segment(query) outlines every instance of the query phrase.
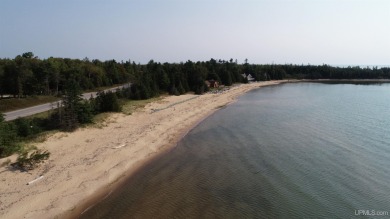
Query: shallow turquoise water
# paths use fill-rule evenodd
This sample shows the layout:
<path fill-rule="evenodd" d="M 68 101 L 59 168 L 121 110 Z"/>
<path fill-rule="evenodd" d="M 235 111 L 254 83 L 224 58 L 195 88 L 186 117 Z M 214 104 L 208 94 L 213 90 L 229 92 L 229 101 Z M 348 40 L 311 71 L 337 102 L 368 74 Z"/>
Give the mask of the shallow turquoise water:
<path fill-rule="evenodd" d="M 81 218 L 354 218 L 358 210 L 390 211 L 390 84 L 372 85 L 299 83 L 265 87 L 251 92 L 241 97 L 238 102 L 220 110 L 193 129 L 178 145 L 173 151 L 151 163 L 129 180 L 127 184 L 83 214 Z"/>

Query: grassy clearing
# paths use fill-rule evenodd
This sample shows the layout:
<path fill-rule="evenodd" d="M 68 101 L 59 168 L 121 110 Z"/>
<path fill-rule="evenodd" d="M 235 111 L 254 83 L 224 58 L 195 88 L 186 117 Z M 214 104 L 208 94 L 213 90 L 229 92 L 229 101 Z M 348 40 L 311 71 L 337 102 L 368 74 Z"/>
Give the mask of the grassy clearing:
<path fill-rule="evenodd" d="M 109 120 L 110 116 L 114 113 L 110 112 L 104 112 L 106 113 L 101 113 L 94 116 L 92 120 L 92 123 L 86 124 L 85 123 L 84 127 L 88 127 L 101 128 L 105 127 L 110 123 L 113 121 Z"/>
<path fill-rule="evenodd" d="M 14 98 L 0 99 L 0 112 L 2 112 L 2 113 L 20 109 L 38 105 L 46 103 L 54 102 L 58 100 L 59 100 L 59 98 L 52 96 L 30 96 L 32 97 L 22 98 Z"/>
<path fill-rule="evenodd" d="M 152 102 L 161 100 L 164 97 L 157 97 L 153 98 L 145 100 L 134 100 L 126 101 L 122 102 L 123 106 L 122 107 L 122 112 L 127 115 L 130 115 L 137 110 L 141 108 L 144 108 L 147 104 Z"/>
<path fill-rule="evenodd" d="M 51 110 L 39 113 L 24 117 L 22 118 L 31 119 L 37 118 L 44 119 L 48 118 L 53 111 L 53 109 Z"/>
<path fill-rule="evenodd" d="M 60 100 L 60 98 L 52 96 L 44 96 L 38 95 L 40 96 L 31 96 L 24 98 L 8 98 L 0 99 L 0 113 L 2 113 L 16 110 L 34 106 L 47 103 L 54 102 Z M 106 86 L 84 91 L 83 92 L 87 93 L 91 92 L 95 92 L 113 88 L 127 84 L 127 83 L 123 84 L 109 86 Z"/>

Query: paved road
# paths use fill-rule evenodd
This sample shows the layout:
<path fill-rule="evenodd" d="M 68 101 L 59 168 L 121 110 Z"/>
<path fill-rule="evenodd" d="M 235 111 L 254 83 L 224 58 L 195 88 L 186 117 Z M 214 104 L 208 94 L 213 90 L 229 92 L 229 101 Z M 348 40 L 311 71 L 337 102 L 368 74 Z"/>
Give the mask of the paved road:
<path fill-rule="evenodd" d="M 20 117 L 24 117 L 28 116 L 47 111 L 53 109 L 57 108 L 60 102 L 61 101 L 55 101 L 57 102 L 48 103 L 35 106 L 18 110 L 5 113 L 4 112 L 5 120 L 6 121 L 8 121 L 16 119 Z M 92 95 L 92 97 L 96 97 L 96 92 L 88 92 L 90 93 L 85 93 L 82 95 L 83 99 L 89 99 Z M 114 91 L 119 88 L 125 88 L 131 86 L 131 83 L 108 89 L 104 90 L 107 91 Z"/>

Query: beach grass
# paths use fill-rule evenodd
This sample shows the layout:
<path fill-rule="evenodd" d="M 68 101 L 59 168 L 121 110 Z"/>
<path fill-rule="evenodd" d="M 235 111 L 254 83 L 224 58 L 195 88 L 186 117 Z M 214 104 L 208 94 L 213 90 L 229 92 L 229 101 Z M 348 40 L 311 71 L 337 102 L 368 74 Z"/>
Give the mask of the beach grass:
<path fill-rule="evenodd" d="M 161 100 L 163 97 L 161 96 L 159 97 L 157 97 L 145 100 L 137 100 L 123 101 L 122 104 L 122 112 L 127 115 L 130 115 L 137 110 L 145 107 L 147 104 L 152 102 Z"/>

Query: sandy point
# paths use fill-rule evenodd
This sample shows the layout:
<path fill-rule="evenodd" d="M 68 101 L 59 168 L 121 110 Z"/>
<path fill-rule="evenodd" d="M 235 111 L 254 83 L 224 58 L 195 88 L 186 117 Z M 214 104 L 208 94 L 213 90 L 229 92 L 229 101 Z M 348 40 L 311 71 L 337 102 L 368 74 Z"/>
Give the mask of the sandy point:
<path fill-rule="evenodd" d="M 22 172 L 10 169 L 6 166 L 0 167 L 0 218 L 66 218 L 82 210 L 81 206 L 93 197 L 103 198 L 113 189 L 140 167 L 151 159 L 174 147 L 180 139 L 185 134 L 200 121 L 218 109 L 236 100 L 238 96 L 250 90 L 263 86 L 279 84 L 287 81 L 269 81 L 235 85 L 223 92 L 206 94 L 197 96 L 190 94 L 178 96 L 169 96 L 149 104 L 131 115 L 113 114 L 100 128 L 94 127 L 81 128 L 72 133 L 58 133 L 48 138 L 44 143 L 35 144 L 39 148 L 45 148 L 51 152 L 50 159 L 38 168 L 28 172 Z M 0 160 L 1 165 L 8 158 Z"/>

